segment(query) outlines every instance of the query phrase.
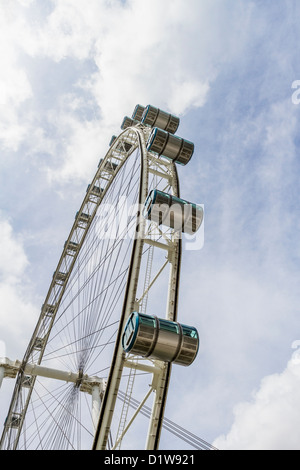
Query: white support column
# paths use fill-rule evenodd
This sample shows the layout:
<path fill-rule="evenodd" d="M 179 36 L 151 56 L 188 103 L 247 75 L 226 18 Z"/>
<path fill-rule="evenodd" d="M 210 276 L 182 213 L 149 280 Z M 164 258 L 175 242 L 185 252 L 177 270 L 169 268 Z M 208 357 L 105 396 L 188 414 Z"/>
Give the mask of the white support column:
<path fill-rule="evenodd" d="M 157 248 L 163 249 L 167 251 L 169 251 L 170 247 L 169 245 L 164 243 L 158 242 L 149 238 L 145 238 L 145 243 L 146 243 L 153 246 Z"/>
<path fill-rule="evenodd" d="M 162 425 L 162 421 L 166 397 L 166 393 L 168 389 L 169 380 L 171 369 L 171 364 L 164 363 L 164 370 L 156 377 L 154 379 L 153 387 L 155 391 L 155 397 L 153 404 L 149 426 L 146 447 L 147 450 L 152 450 L 157 448 L 160 436 Z M 175 237 L 172 246 L 169 251 L 169 255 L 168 260 L 170 264 L 170 268 L 167 305 L 166 314 L 166 319 L 173 321 L 176 320 L 176 300 L 177 290 L 178 256 L 179 244 Z"/>
<path fill-rule="evenodd" d="M 69 371 L 63 371 L 49 368 L 35 364 L 26 364 L 25 371 L 26 374 L 29 374 L 35 376 L 41 376 L 58 380 L 62 380 L 63 381 L 76 383 L 79 377 L 79 375 L 80 374 Z"/>
<path fill-rule="evenodd" d="M 167 363 L 164 363 L 164 367 L 159 375 L 154 376 L 153 379 L 152 387 L 155 393 L 153 401 L 151 415 L 149 423 L 148 432 L 146 443 L 146 450 L 155 450 L 155 444 L 157 432 L 159 425 L 159 421 L 160 409 L 162 405 L 162 399 L 165 387 L 167 367 Z"/>
<path fill-rule="evenodd" d="M 92 419 L 93 423 L 94 431 L 96 431 L 99 419 L 101 402 L 101 398 L 102 388 L 100 383 L 96 383 L 92 385 L 92 393 L 91 391 L 92 397 Z"/>
<path fill-rule="evenodd" d="M 1 388 L 3 380 L 5 373 L 5 368 L 2 366 L 0 366 L 0 388 Z"/>
<path fill-rule="evenodd" d="M 111 367 L 103 402 L 100 412 L 99 423 L 96 433 L 93 448 L 95 450 L 105 450 L 113 416 L 115 404 L 122 375 L 124 365 L 125 355 L 121 342 L 121 335 L 124 329 L 129 316 L 132 311 L 135 304 L 137 287 L 139 278 L 139 273 L 143 251 L 146 221 L 140 214 L 137 222 L 139 226 L 139 232 L 133 248 L 130 270 L 131 276 L 128 284 L 126 288 L 126 292 L 121 321 L 120 321 L 117 341 L 113 359 L 113 367 Z M 144 137 L 139 130 L 139 138 L 141 147 L 142 159 L 142 165 L 143 171 L 141 185 L 140 202 L 144 202 L 148 194 L 148 168 L 147 151 Z"/>
<path fill-rule="evenodd" d="M 137 362 L 137 363 L 134 362 L 128 359 L 125 359 L 124 362 L 124 367 L 132 368 L 135 369 L 143 371 L 148 373 L 157 374 L 159 375 L 161 372 L 161 368 L 154 366 L 152 366 Z"/>

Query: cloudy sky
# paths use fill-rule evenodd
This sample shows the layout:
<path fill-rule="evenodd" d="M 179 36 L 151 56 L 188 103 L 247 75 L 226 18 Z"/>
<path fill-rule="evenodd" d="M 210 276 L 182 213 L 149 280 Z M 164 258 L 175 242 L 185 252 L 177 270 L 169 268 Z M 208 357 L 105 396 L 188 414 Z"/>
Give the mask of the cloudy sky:
<path fill-rule="evenodd" d="M 90 0 L 0 0 L 0 290 L 1 306 L 0 353 L 13 359 L 22 357 L 36 321 L 62 248 L 88 184 L 92 180 L 100 157 L 106 153 L 111 135 L 119 133 L 123 117 L 131 114 L 136 104 L 151 104 L 181 117 L 179 134 L 195 143 L 196 151 L 189 165 L 179 169 L 182 197 L 205 205 L 205 240 L 202 250 L 186 250 L 183 256 L 179 320 L 198 326 L 201 337 L 201 348 L 196 362 L 189 368 L 174 367 L 166 416 L 221 449 L 300 449 L 300 409 L 298 395 L 300 383 L 299 330 L 300 280 L 299 205 L 300 91 L 299 32 L 300 4 L 297 0 Z M 2 403 L 7 401 L 10 386 L 5 384 L 0 392 Z M 172 436 L 162 437 L 162 445 L 167 447 Z"/>

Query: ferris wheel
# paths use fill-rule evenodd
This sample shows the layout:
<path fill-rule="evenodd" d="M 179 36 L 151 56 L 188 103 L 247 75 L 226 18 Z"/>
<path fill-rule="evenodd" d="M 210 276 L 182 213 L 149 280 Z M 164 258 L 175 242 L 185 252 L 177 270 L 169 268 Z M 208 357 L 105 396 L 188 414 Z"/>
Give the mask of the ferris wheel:
<path fill-rule="evenodd" d="M 68 237 L 65 242 L 36 326 L 22 361 L 0 358 L 0 385 L 4 377 L 15 378 L 15 384 L 1 439 L 1 449 L 98 449 L 138 449 L 141 445 L 148 450 L 158 449 L 162 429 L 172 364 L 188 366 L 195 360 L 199 346 L 199 336 L 196 328 L 179 322 L 177 317 L 180 268 L 182 248 L 182 233 L 193 234 L 198 231 L 203 219 L 203 208 L 180 198 L 176 165 L 186 165 L 193 156 L 194 144 L 176 135 L 179 124 L 179 118 L 154 107 L 137 105 L 131 117 L 124 117 L 120 135 L 112 137 L 108 152 L 100 161 L 95 175 L 87 190 Z"/>

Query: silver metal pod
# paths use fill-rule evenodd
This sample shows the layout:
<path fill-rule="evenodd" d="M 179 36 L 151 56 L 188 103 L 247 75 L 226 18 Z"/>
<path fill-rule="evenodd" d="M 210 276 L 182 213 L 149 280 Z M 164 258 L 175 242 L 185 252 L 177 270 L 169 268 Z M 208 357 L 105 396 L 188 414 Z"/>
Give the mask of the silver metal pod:
<path fill-rule="evenodd" d="M 166 362 L 170 362 L 185 366 L 189 366 L 193 362 L 197 355 L 199 347 L 199 336 L 196 328 L 185 325 L 175 322 L 136 312 L 133 312 L 130 316 L 125 327 L 122 338 L 122 346 L 125 352 L 138 355 L 147 358 L 156 359 Z"/>
<path fill-rule="evenodd" d="M 177 163 L 182 165 L 186 165 L 190 160 L 194 152 L 194 144 L 187 140 L 177 136 L 175 136 L 163 130 L 158 128 L 154 128 L 151 133 L 147 142 L 147 150 L 155 153 L 160 156 L 162 156 Z"/>
<path fill-rule="evenodd" d="M 132 115 L 132 119 L 141 122 L 145 108 L 144 106 L 137 104 Z"/>
<path fill-rule="evenodd" d="M 160 225 L 168 226 L 174 230 L 190 234 L 196 233 L 199 229 L 202 223 L 204 214 L 203 208 L 199 205 L 187 201 L 155 189 L 150 192 L 145 202 L 143 213 L 143 216 L 147 219 L 152 221 Z"/>
<path fill-rule="evenodd" d="M 143 115 L 141 121 L 145 126 L 156 127 L 166 131 L 172 134 L 175 134 L 178 128 L 181 120 L 177 117 L 160 109 L 150 105 L 147 105 L 143 112 Z"/>
<path fill-rule="evenodd" d="M 139 123 L 139 121 L 131 118 L 127 116 L 125 116 L 122 122 L 121 127 L 122 130 L 126 130 L 129 126 L 130 127 L 134 126 Z"/>

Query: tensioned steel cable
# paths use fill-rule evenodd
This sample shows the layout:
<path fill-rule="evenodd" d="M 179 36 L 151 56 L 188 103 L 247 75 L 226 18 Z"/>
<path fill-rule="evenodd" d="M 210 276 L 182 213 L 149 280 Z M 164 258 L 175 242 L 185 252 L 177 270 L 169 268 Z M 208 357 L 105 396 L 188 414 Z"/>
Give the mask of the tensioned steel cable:
<path fill-rule="evenodd" d="M 98 246 L 103 240 L 101 240 L 97 233 L 93 233 L 91 229 L 87 235 L 87 239 L 82 248 L 80 252 L 80 260 L 74 268 L 67 287 L 65 292 L 68 293 L 68 289 L 73 288 L 72 281 L 71 283 L 72 277 L 76 281 L 77 277 L 75 277 L 76 271 L 80 270 L 83 264 L 84 258 L 88 256 L 90 257 L 86 262 L 86 263 L 94 256 L 95 250 L 94 243 L 95 245 L 96 241 Z M 110 202 L 113 205 L 115 205 L 120 194 L 117 194 L 114 199 Z M 101 225 L 98 224 L 99 226 L 98 232 L 103 229 L 103 224 Z M 88 239 L 91 238 L 91 233 L 94 238 L 91 240 Z M 85 285 L 81 286 L 81 290 L 85 287 L 83 286 Z M 100 260 L 102 256 L 100 252 Z M 118 175 L 116 179 L 117 182 Z M 110 192 L 112 189 L 110 187 Z M 106 201 L 103 202 L 106 203 Z M 105 221 L 102 222 L 105 223 Z M 95 221 L 94 224 L 95 226 Z M 85 254 L 84 252 L 85 249 Z"/>
<path fill-rule="evenodd" d="M 88 278 L 85 284 L 81 286 L 81 290 L 83 290 L 88 283 L 92 279 L 94 287 L 93 288 L 95 293 L 96 287 L 94 286 L 98 286 L 98 293 L 99 291 L 99 285 L 103 284 L 103 276 L 100 278 L 95 276 L 96 271 L 99 271 L 102 265 L 105 263 L 106 259 L 109 259 L 111 253 L 115 250 L 117 241 L 116 239 L 114 243 L 110 248 L 109 252 L 106 248 L 106 253 L 104 258 L 104 260 L 102 256 L 102 262 L 98 264 L 96 270 L 94 270 L 94 274 L 92 273 L 89 280 Z M 87 309 L 89 305 L 90 304 L 96 300 L 105 290 L 108 291 L 108 287 L 114 282 L 117 282 L 119 278 L 119 273 L 118 273 L 114 280 L 107 286 L 105 286 L 101 292 L 100 288 L 100 293 L 96 295 L 92 296 L 89 293 L 89 298 L 93 300 L 85 301 L 85 305 L 84 309 Z M 91 323 L 86 322 L 83 326 L 83 332 L 95 330 L 96 322 L 94 321 L 89 322 Z M 128 183 L 125 188 L 126 188 L 126 195 L 127 197 L 129 193 L 128 189 L 131 183 L 131 189 L 132 187 L 132 179 L 130 176 Z M 93 235 L 95 239 L 91 242 L 87 244 L 89 250 L 92 245 L 97 238 L 97 233 Z M 88 349 L 87 345 L 86 347 L 78 347 L 78 352 L 82 350 L 88 350 Z M 82 338 L 86 338 L 90 336 L 89 335 L 85 333 L 83 334 L 79 334 Z M 135 169 L 134 165 L 130 175 L 131 176 L 136 173 Z M 77 269 L 78 271 L 83 264 L 82 262 L 78 264 L 78 267 Z M 75 295 L 73 299 L 81 293 L 77 290 Z M 102 325 L 108 322 L 103 317 L 102 324 Z M 70 321 L 74 322 L 74 319 L 77 317 L 73 315 L 73 316 Z M 106 297 L 102 300 L 102 305 L 105 300 L 109 299 L 110 298 Z M 120 243 L 119 250 L 118 254 L 119 253 L 122 247 L 122 243 Z M 67 324 L 63 324 L 61 328 L 65 329 Z M 104 327 L 96 329 L 99 331 L 103 331 Z M 90 350 L 92 351 L 94 346 L 92 343 L 91 346 Z M 79 311 L 77 315 L 78 317 L 82 312 L 83 311 Z M 123 262 L 123 265 L 127 252 L 127 251 L 126 251 Z M 64 309 L 60 315 L 61 317 L 62 315 L 63 317 Z M 87 258 L 87 252 L 83 255 Z M 111 279 L 114 272 L 115 271 L 112 271 L 111 275 Z M 94 343 L 95 341 L 96 343 L 97 339 L 95 336 Z M 119 272 L 122 267 L 121 263 L 120 266 Z M 89 319 L 89 315 L 86 315 L 87 319 Z M 59 334 L 59 330 L 54 337 L 54 339 L 57 334 Z M 73 301 L 68 300 L 69 304 Z M 126 270 L 123 270 L 124 274 L 126 273 Z M 76 273 L 76 269 L 72 272 Z M 112 293 L 111 291 L 110 297 L 112 297 Z M 96 314 L 93 318 L 97 318 Z M 88 258 L 86 262 L 87 264 L 88 262 Z M 98 244 L 100 243 L 98 239 Z M 88 242 L 88 238 L 86 241 Z M 115 263 L 116 265 L 116 261 L 115 259 Z M 77 334 L 78 336 L 78 332 L 77 330 Z M 47 356 L 45 353 L 45 357 Z M 96 308 L 99 309 L 99 307 Z M 48 342 L 51 343 L 51 341 Z M 124 190 L 123 193 L 124 195 Z M 125 230 L 126 232 L 126 227 Z M 108 246 L 108 241 L 107 244 Z M 102 249 L 103 251 L 103 246 Z M 119 291 L 121 290 L 120 288 Z M 58 319 L 60 318 L 59 316 Z"/>
<path fill-rule="evenodd" d="M 49 448 L 51 444 L 55 447 L 60 447 L 62 442 L 66 442 L 66 446 L 72 446 L 71 443 L 67 443 L 65 438 L 67 434 L 72 441 L 72 436 L 74 436 L 74 424 L 70 418 L 73 414 L 77 406 L 78 398 L 78 389 L 76 393 L 74 386 L 70 386 L 71 391 L 67 395 L 66 401 L 61 401 L 60 409 L 64 410 L 63 414 L 59 411 L 58 413 L 60 417 L 60 426 L 57 428 L 57 422 L 55 418 L 55 414 L 50 414 L 50 409 L 48 406 L 48 412 L 53 418 L 53 425 L 49 425 L 45 420 L 45 425 L 48 424 L 49 430 L 47 433 L 48 437 L 45 446 Z M 76 333 L 86 338 L 90 338 L 94 341 L 96 341 L 94 333 L 97 323 L 93 318 L 91 321 L 83 322 L 81 326 L 82 331 L 78 329 Z M 125 270 L 121 271 L 123 264 L 118 265 L 118 270 L 116 271 L 116 257 L 113 261 L 113 268 L 110 275 L 108 287 L 118 282 L 119 278 L 123 283 L 124 276 L 120 275 L 127 272 Z M 123 240 L 118 247 L 117 240 L 114 240 L 112 246 L 109 240 L 102 244 L 102 250 L 105 251 L 105 261 L 110 258 L 107 256 L 108 246 L 112 253 L 117 247 L 119 255 L 122 248 Z M 77 355 L 81 350 L 91 351 L 95 351 L 96 347 L 100 347 L 98 340 L 97 343 L 91 343 L 89 347 L 87 344 L 84 348 L 82 345 L 77 348 Z M 104 281 L 108 282 L 103 276 L 103 272 L 102 275 L 94 276 L 95 284 L 104 286 L 103 291 L 107 290 L 107 285 L 105 286 Z M 110 292 L 110 296 L 105 296 L 104 301 L 102 298 L 102 304 L 115 304 L 116 298 Z M 108 323 L 105 315 L 101 320 L 101 324 L 98 330 L 101 334 L 103 332 Z M 127 185 L 122 187 L 127 189 L 125 193 L 128 197 L 130 185 L 132 185 L 132 178 L 130 178 Z M 99 244 L 96 233 L 89 240 L 95 241 Z M 55 411 L 59 410 L 58 402 L 54 403 Z M 67 330 L 65 321 L 62 323 L 64 327 L 64 334 Z M 88 261 L 87 250 L 85 256 L 86 261 L 85 262 L 87 265 Z M 85 362 L 86 360 L 78 357 L 77 362 L 81 361 Z M 69 344 L 72 337 L 72 333 L 69 333 Z M 79 263 L 78 271 L 84 266 Z M 128 250 L 126 250 L 123 262 L 124 263 Z M 88 298 L 92 297 L 91 293 L 87 293 Z M 113 279 L 114 272 L 117 272 L 115 279 Z M 100 269 L 94 271 L 98 273 L 99 273 Z M 39 426 L 39 432 L 41 432 L 41 426 Z M 92 244 L 88 245 L 90 250 Z M 95 287 L 91 290 L 95 292 Z M 87 278 L 87 286 L 89 280 Z M 89 332 L 84 334 L 82 332 Z M 111 266 L 112 262 L 108 265 Z M 85 305 L 88 303 L 86 300 Z M 51 432 L 50 429 L 54 429 Z M 59 333 L 57 332 L 54 336 Z M 46 359 L 47 354 L 45 356 Z"/>
<path fill-rule="evenodd" d="M 98 263 L 97 268 L 95 271 L 100 270 L 101 266 L 103 266 L 104 262 L 108 259 L 111 253 L 114 249 L 115 247 L 115 243 L 111 248 L 110 246 L 110 251 L 106 250 L 106 254 L 104 258 L 103 256 L 102 259 L 101 263 Z M 82 285 L 79 291 L 76 291 L 76 293 L 75 297 L 79 295 L 82 290 L 84 289 L 85 285 Z M 61 316 L 63 315 L 64 311 L 64 309 L 61 314 Z M 98 280 L 97 282 L 99 282 Z M 96 236 L 95 237 L 96 239 Z"/>
<path fill-rule="evenodd" d="M 75 403 L 74 396 L 74 390 L 70 385 L 66 390 L 65 386 L 58 394 L 57 390 L 55 397 L 53 392 L 48 392 L 43 384 L 44 393 L 43 397 L 38 391 L 35 391 L 39 399 L 39 407 L 43 409 L 39 411 L 39 419 L 31 423 L 26 429 L 27 439 L 21 448 L 25 449 L 32 444 L 37 451 L 40 448 L 45 449 L 50 448 L 47 442 L 52 442 L 53 447 L 53 440 L 57 443 L 62 436 L 67 440 L 68 445 L 72 446 L 70 439 L 68 436 L 68 426 L 70 426 L 70 420 L 66 419 L 66 416 L 72 417 Z M 67 412 L 62 415 L 61 412 L 61 408 Z M 36 413 L 37 409 L 31 404 Z M 40 418 L 44 415 L 43 422 Z M 42 434 L 43 438 L 38 438 Z M 48 419 L 50 415 L 51 420 Z"/>
<path fill-rule="evenodd" d="M 174 422 L 164 417 L 163 424 L 163 428 L 172 433 L 181 439 L 188 443 L 193 447 L 199 450 L 218 450 L 218 449 L 189 431 L 178 425 Z M 151 414 L 151 408 L 145 405 L 141 408 L 141 413 L 145 416 L 149 418 Z M 140 404 L 139 401 L 131 397 L 129 401 L 129 405 L 136 410 Z M 118 398 L 122 400 L 126 399 L 125 393 L 119 390 Z"/>
<path fill-rule="evenodd" d="M 128 190 L 126 195 L 127 197 L 128 195 Z M 99 285 L 99 281 L 98 283 L 95 284 Z M 96 341 L 96 338 L 95 339 Z M 93 346 L 93 345 L 92 344 L 92 346 Z M 85 349 L 86 349 L 86 348 L 85 347 Z M 92 349 L 92 348 L 91 347 L 91 349 Z"/>

